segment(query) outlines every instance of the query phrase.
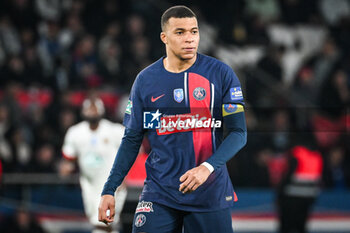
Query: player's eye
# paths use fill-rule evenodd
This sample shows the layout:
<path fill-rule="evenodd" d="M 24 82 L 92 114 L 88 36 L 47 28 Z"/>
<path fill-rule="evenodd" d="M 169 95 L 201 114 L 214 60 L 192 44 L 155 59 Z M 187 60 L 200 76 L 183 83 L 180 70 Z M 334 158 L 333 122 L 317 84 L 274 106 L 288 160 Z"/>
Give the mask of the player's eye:
<path fill-rule="evenodd" d="M 199 32 L 195 30 L 191 32 L 193 33 L 191 34 L 197 34 Z"/>
<path fill-rule="evenodd" d="M 177 31 L 176 34 L 178 35 L 182 35 L 184 33 L 181 31 Z"/>

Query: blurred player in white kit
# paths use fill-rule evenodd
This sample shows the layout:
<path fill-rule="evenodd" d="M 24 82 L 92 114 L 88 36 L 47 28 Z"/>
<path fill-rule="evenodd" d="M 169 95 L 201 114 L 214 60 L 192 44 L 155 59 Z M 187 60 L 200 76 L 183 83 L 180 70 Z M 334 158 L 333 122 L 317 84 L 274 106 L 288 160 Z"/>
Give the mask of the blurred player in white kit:
<path fill-rule="evenodd" d="M 80 182 L 85 212 L 90 222 L 94 227 L 93 233 L 118 232 L 114 230 L 115 226 L 108 226 L 98 221 L 98 210 L 99 202 L 104 183 L 107 179 L 123 136 L 124 132 L 124 126 L 102 118 L 105 111 L 103 103 L 99 98 L 90 98 L 83 101 L 82 114 L 84 121 L 70 127 L 66 133 L 62 149 L 62 153 L 65 158 L 60 165 L 60 174 L 63 176 L 70 174 L 74 169 L 74 162 L 76 159 L 80 172 Z M 116 201 L 115 212 L 116 223 L 118 224 L 119 220 L 119 216 L 122 210 L 126 197 L 127 193 L 125 185 L 116 191 L 115 196 Z"/>

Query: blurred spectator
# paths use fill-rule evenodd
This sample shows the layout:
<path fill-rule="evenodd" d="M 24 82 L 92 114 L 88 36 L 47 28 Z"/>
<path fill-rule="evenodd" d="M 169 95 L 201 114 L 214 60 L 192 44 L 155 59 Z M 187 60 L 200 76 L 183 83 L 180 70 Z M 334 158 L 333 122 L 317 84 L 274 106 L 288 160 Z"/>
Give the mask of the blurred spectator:
<path fill-rule="evenodd" d="M 11 20 L 14 24 L 14 26 L 18 29 L 26 28 L 35 29 L 37 21 L 38 21 L 38 16 L 35 11 L 34 6 L 34 1 L 30 0 L 4 0 L 5 4 L 6 13 L 10 16 Z"/>
<path fill-rule="evenodd" d="M 7 147 L 8 152 L 6 159 L 4 159 L 4 172 L 28 172 L 32 154 L 31 153 L 31 148 L 29 144 L 25 141 L 24 136 L 24 128 L 17 127 L 13 127 L 13 128 L 9 130 L 6 137 L 7 139 L 7 146 L 5 144 L 2 146 Z M 5 141 L 2 142 L 6 143 Z"/>
<path fill-rule="evenodd" d="M 0 42 L 1 46 L 7 55 L 18 55 L 21 49 L 21 46 L 19 37 L 18 33 L 14 27 L 13 26 L 9 18 L 5 15 L 5 16 L 0 17 Z"/>
<path fill-rule="evenodd" d="M 7 109 L 6 105 L 0 104 L 0 138 L 3 138 L 11 126 L 11 124 L 9 116 L 8 107 Z"/>
<path fill-rule="evenodd" d="M 17 56 L 13 56 L 8 59 L 8 63 L 5 66 L 2 73 L 3 77 L 6 80 L 3 80 L 3 83 L 7 83 L 10 81 L 20 83 L 27 83 L 27 77 L 25 73 L 25 65 L 21 57 Z"/>
<path fill-rule="evenodd" d="M 0 186 L 1 188 L 2 180 L 3 170 L 2 165 L 1 158 L 0 161 Z"/>
<path fill-rule="evenodd" d="M 350 103 L 350 92 L 348 82 L 349 77 L 344 70 L 339 69 L 327 78 L 323 84 L 321 90 L 319 94 L 319 102 L 321 113 L 334 119 L 338 119 L 343 115 L 341 114 L 346 114 L 346 110 Z"/>
<path fill-rule="evenodd" d="M 72 48 L 72 47 L 77 41 L 80 37 L 82 37 L 85 32 L 84 26 L 83 26 L 80 18 L 76 15 L 72 13 L 68 15 L 66 21 L 65 19 L 65 24 L 59 34 L 59 40 L 65 52 L 65 53 L 69 53 Z M 67 54 L 68 56 L 71 54 Z"/>
<path fill-rule="evenodd" d="M 269 163 L 273 157 L 273 155 L 272 151 L 268 148 L 265 148 L 258 151 L 253 158 L 253 160 L 251 164 L 252 171 L 254 171 L 255 172 L 250 172 L 250 185 L 254 187 L 264 187 L 266 188 L 271 187 L 269 168 Z"/>
<path fill-rule="evenodd" d="M 31 167 L 31 172 L 38 173 L 55 173 L 56 171 L 56 167 L 57 161 L 54 148 L 52 145 L 48 144 L 44 144 L 39 147 L 35 153 L 35 157 L 33 163 Z"/>
<path fill-rule="evenodd" d="M 75 84 L 82 84 L 86 87 L 99 87 L 102 83 L 102 77 L 98 75 L 97 71 L 97 59 L 95 39 L 93 35 L 86 35 L 80 40 L 75 49 L 73 59 L 73 75 L 75 79 Z"/>
<path fill-rule="evenodd" d="M 277 202 L 279 221 L 279 233 L 291 233 L 295 232 L 302 233 L 306 232 L 306 223 L 312 206 L 320 191 L 319 187 L 323 168 L 323 160 L 319 151 L 313 149 L 315 148 L 307 143 L 310 141 L 310 136 L 307 138 L 299 138 L 298 143 L 289 151 L 288 165 L 288 169 L 279 186 L 277 193 Z"/>
<path fill-rule="evenodd" d="M 131 58 L 124 60 L 123 65 L 123 74 L 126 78 L 123 83 L 124 87 L 128 90 L 130 90 L 132 84 L 134 79 L 136 78 L 137 74 L 151 62 L 149 58 L 150 45 L 148 39 L 145 37 L 135 37 L 131 42 L 129 45 L 130 47 L 130 52 Z"/>
<path fill-rule="evenodd" d="M 119 5 L 124 1 L 114 0 L 105 0 L 101 1 L 82 1 L 81 4 L 83 5 L 84 9 L 82 16 L 83 21 L 85 26 L 86 26 L 87 32 L 99 37 L 103 34 L 105 29 L 105 25 L 107 25 L 114 21 L 120 20 L 127 17 L 123 17 L 125 13 L 123 8 Z"/>
<path fill-rule="evenodd" d="M 6 220 L 1 224 L 2 226 L 0 229 L 2 233 L 15 233 L 13 232 L 20 233 L 43 233 L 45 232 L 33 215 L 32 213 L 31 213 L 27 210 L 23 208 L 19 208 L 12 217 Z"/>
<path fill-rule="evenodd" d="M 119 40 L 120 30 L 120 24 L 116 21 L 108 25 L 106 30 L 106 34 L 102 37 L 98 45 L 100 62 L 100 67 L 101 73 L 106 81 L 110 84 L 116 84 L 121 86 L 124 81 L 120 76 L 121 72 L 121 65 L 122 49 L 117 42 Z"/>
<path fill-rule="evenodd" d="M 30 47 L 32 48 L 36 47 L 37 37 L 36 32 L 29 28 L 23 28 L 20 32 L 20 37 L 22 45 L 23 45 L 23 49 Z"/>
<path fill-rule="evenodd" d="M 318 16 L 318 12 L 315 10 L 317 9 L 316 4 L 317 1 L 309 0 L 311 1 L 295 0 L 281 0 L 280 3 L 281 9 L 281 13 L 282 21 L 285 23 L 289 24 L 306 23 L 314 21 Z"/>
<path fill-rule="evenodd" d="M 271 46 L 267 51 L 267 54 L 258 62 L 257 67 L 266 73 L 270 79 L 272 79 L 274 84 L 277 86 L 282 82 L 282 71 L 281 62 L 284 51 L 284 47 L 280 46 L 279 47 L 275 46 Z"/>
<path fill-rule="evenodd" d="M 275 152 L 284 152 L 290 146 L 292 142 L 291 135 L 292 126 L 291 125 L 290 115 L 288 111 L 283 109 L 277 109 L 273 115 L 272 120 L 273 120 L 271 130 L 271 146 Z"/>
<path fill-rule="evenodd" d="M 266 31 L 267 23 L 262 20 L 261 18 L 256 15 L 252 15 L 249 19 L 247 25 L 246 24 L 247 32 L 246 31 L 247 39 L 247 43 L 255 45 L 261 45 L 265 46 L 268 45 L 268 39 Z"/>
<path fill-rule="evenodd" d="M 336 5 L 333 0 L 321 0 L 317 2 L 319 3 L 318 4 L 321 12 L 324 19 L 327 23 L 328 24 L 333 26 L 337 24 L 344 17 L 349 17 L 350 15 L 350 5 L 349 1 L 345 0 L 338 0 Z"/>
<path fill-rule="evenodd" d="M 62 50 L 62 46 L 59 42 L 59 34 L 60 28 L 57 22 L 51 21 L 47 21 L 47 22 L 41 25 L 40 34 L 40 40 L 38 43 L 38 48 L 40 60 L 43 67 L 43 73 L 45 77 L 49 78 L 53 75 L 55 62 L 55 59 L 59 58 L 60 53 L 61 54 Z M 46 85 L 47 84 L 51 83 L 48 81 L 46 81 Z"/>
<path fill-rule="evenodd" d="M 315 79 L 313 70 L 309 67 L 305 66 L 299 72 L 294 81 L 293 88 L 297 93 L 305 99 L 309 103 L 300 103 L 299 107 L 300 106 L 315 106 L 316 102 L 316 90 L 313 85 Z"/>
<path fill-rule="evenodd" d="M 42 74 L 42 67 L 41 67 L 37 50 L 35 47 L 25 47 L 23 53 L 24 62 L 25 68 L 25 79 L 22 83 L 26 84 L 27 85 L 31 84 L 40 85 L 44 83 L 44 80 Z"/>
<path fill-rule="evenodd" d="M 38 14 L 39 15 L 40 15 L 43 20 L 47 20 L 58 21 L 60 18 L 61 17 L 63 8 L 69 6 L 70 2 L 69 0 L 35 0 L 36 9 Z"/>
<path fill-rule="evenodd" d="M 325 166 L 324 177 L 325 187 L 339 190 L 343 190 L 347 187 L 347 183 L 350 177 L 349 176 L 349 172 L 346 168 L 345 153 L 345 148 L 340 146 L 335 146 L 337 147 L 332 148 L 326 156 L 326 161 Z"/>
<path fill-rule="evenodd" d="M 145 22 L 140 15 L 134 14 L 128 18 L 126 23 L 127 35 L 130 38 L 134 38 L 141 37 L 145 36 L 145 30 L 146 30 L 145 26 Z"/>
<path fill-rule="evenodd" d="M 266 22 L 270 22 L 275 20 L 279 18 L 280 14 L 280 10 L 278 1 L 276 0 L 258 0 L 260 1 L 254 0 L 247 0 L 246 3 L 246 8 L 247 14 L 252 15 L 256 15 L 262 20 Z"/>
<path fill-rule="evenodd" d="M 64 109 L 64 110 L 60 112 L 59 122 L 59 131 L 58 131 L 62 137 L 65 134 L 69 127 L 70 127 L 77 122 L 75 113 L 70 109 Z"/>
<path fill-rule="evenodd" d="M 334 40 L 331 38 L 327 38 L 322 46 L 322 50 L 317 54 L 316 54 L 306 62 L 306 64 L 312 67 L 314 75 L 313 84 L 313 85 L 317 92 L 318 92 L 325 81 L 331 74 L 335 68 L 339 61 L 340 57 L 339 50 L 336 45 Z"/>

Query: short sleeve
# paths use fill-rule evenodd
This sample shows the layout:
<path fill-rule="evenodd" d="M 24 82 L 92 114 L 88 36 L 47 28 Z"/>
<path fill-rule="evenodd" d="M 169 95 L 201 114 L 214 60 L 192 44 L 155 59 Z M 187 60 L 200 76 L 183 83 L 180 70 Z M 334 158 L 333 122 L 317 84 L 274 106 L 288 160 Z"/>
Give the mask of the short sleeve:
<path fill-rule="evenodd" d="M 64 141 L 62 148 L 62 152 L 64 157 L 67 159 L 72 159 L 70 160 L 76 159 L 77 155 L 77 152 L 75 142 L 75 138 L 73 128 L 69 128 L 65 136 Z"/>
<path fill-rule="evenodd" d="M 141 96 L 141 89 L 142 87 L 140 83 L 141 77 L 142 76 L 138 75 L 133 85 L 129 98 L 127 106 L 125 112 L 124 119 L 123 123 L 125 127 L 132 129 L 138 132 L 144 131 L 143 130 L 143 104 Z"/>
<path fill-rule="evenodd" d="M 223 104 L 239 104 L 244 105 L 244 100 L 241 85 L 239 80 L 234 72 L 231 68 L 227 66 L 225 70 L 224 78 L 223 83 Z"/>

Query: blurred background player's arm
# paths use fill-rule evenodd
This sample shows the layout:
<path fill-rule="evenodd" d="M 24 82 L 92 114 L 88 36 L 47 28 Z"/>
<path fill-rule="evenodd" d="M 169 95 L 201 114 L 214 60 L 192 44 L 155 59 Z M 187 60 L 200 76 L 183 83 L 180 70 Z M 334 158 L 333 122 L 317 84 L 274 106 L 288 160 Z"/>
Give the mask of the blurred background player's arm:
<path fill-rule="evenodd" d="M 104 186 L 99 207 L 99 221 L 106 223 L 111 223 L 114 219 L 114 207 L 115 205 L 114 194 L 117 188 L 121 185 L 124 178 L 125 177 L 135 161 L 139 151 L 143 138 L 143 131 L 139 132 L 126 127 L 123 139 L 116 156 L 114 163 L 107 181 Z M 111 211 L 107 216 L 107 210 Z"/>
<path fill-rule="evenodd" d="M 61 160 L 58 166 L 59 175 L 62 177 L 66 177 L 73 173 L 74 172 L 76 168 L 76 164 L 77 154 L 74 141 L 74 132 L 71 127 L 67 132 L 64 141 L 62 148 L 62 154 L 64 159 Z"/>

